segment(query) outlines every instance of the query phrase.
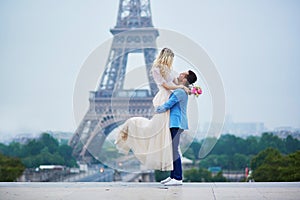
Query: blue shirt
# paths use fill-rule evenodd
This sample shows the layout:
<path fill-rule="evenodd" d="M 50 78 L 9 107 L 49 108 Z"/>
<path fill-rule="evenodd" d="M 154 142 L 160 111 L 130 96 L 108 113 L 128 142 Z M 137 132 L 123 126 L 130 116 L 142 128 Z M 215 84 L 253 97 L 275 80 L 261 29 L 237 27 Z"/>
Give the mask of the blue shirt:
<path fill-rule="evenodd" d="M 187 112 L 186 114 L 187 109 L 187 105 L 188 97 L 187 93 L 182 89 L 177 89 L 173 91 L 173 92 L 170 96 L 168 101 L 164 104 L 160 106 L 157 107 L 156 111 L 157 113 L 161 113 L 165 112 L 170 109 L 170 128 L 178 128 L 186 130 L 188 127 Z"/>

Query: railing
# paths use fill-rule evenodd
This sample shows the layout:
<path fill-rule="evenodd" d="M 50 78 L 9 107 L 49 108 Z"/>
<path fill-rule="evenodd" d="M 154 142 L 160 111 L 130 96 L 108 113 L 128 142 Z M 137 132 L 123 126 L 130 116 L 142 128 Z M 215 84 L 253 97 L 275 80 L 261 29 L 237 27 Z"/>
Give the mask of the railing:
<path fill-rule="evenodd" d="M 111 97 L 116 98 L 139 98 L 152 97 L 149 90 L 145 89 L 139 89 L 137 90 L 124 90 L 114 91 L 116 92 L 109 90 L 91 91 L 90 94 L 90 100 L 93 100 L 97 98 L 107 98 Z"/>

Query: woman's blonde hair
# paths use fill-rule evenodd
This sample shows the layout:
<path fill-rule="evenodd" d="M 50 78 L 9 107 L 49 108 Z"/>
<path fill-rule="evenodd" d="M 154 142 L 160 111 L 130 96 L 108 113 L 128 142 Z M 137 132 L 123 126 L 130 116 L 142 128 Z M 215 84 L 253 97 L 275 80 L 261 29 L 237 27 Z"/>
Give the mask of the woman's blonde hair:
<path fill-rule="evenodd" d="M 167 73 L 169 73 L 169 72 L 172 67 L 173 60 L 174 56 L 174 54 L 172 50 L 168 48 L 163 48 L 160 53 L 158 57 L 154 60 L 153 67 L 158 67 L 160 70 L 160 74 L 161 72 L 162 77 L 166 78 Z"/>

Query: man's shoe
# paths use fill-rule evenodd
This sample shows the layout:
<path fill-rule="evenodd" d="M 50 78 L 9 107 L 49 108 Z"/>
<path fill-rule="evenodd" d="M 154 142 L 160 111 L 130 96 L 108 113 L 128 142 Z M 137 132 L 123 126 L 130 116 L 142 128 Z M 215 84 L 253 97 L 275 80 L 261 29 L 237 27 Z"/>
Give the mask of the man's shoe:
<path fill-rule="evenodd" d="M 172 179 L 169 177 L 159 182 L 162 184 L 164 184 L 170 181 Z"/>
<path fill-rule="evenodd" d="M 182 185 L 182 183 L 183 185 L 182 180 L 180 180 L 172 179 L 163 185 L 168 186 L 175 186 Z"/>

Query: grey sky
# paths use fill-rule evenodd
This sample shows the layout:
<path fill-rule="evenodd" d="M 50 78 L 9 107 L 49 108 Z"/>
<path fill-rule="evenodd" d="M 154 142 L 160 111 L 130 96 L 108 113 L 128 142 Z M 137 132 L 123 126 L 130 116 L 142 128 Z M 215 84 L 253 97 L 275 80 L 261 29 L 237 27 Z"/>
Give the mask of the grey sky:
<path fill-rule="evenodd" d="M 214 62 L 222 77 L 226 94 L 226 112 L 232 116 L 235 122 L 264 122 L 268 128 L 283 126 L 300 127 L 300 95 L 299 91 L 300 57 L 300 1 L 294 0 L 228 0 L 224 1 L 210 0 L 188 0 L 184 1 L 164 0 L 151 0 L 151 6 L 154 26 L 158 28 L 170 29 L 187 36 L 203 47 Z M 115 26 L 117 17 L 118 1 L 91 0 L 83 1 L 68 0 L 58 1 L 46 0 L 8 1 L 0 0 L 0 112 L 0 133 L 15 133 L 29 131 L 57 130 L 66 131 L 74 131 L 76 127 L 73 116 L 72 99 L 76 78 L 83 63 L 92 51 L 111 36 L 109 29 Z"/>

